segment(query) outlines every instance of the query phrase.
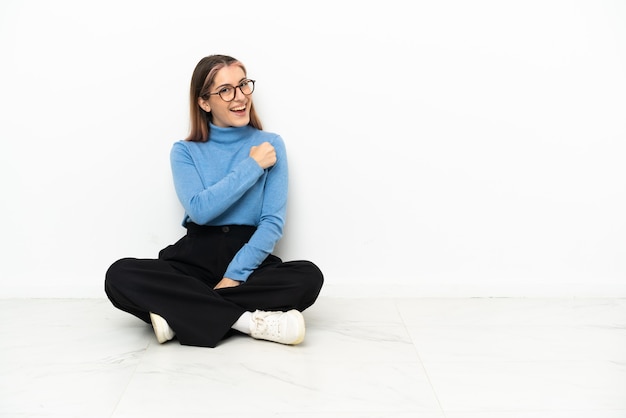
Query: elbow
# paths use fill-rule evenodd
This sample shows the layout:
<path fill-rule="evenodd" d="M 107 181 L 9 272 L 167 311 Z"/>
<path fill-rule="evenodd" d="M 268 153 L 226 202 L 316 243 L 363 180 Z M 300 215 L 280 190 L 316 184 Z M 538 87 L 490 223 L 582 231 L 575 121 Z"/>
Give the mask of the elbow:
<path fill-rule="evenodd" d="M 203 225 L 207 224 L 210 219 L 209 217 L 205 216 L 200 216 L 197 214 L 187 212 L 187 215 L 190 221 L 198 225 Z"/>
<path fill-rule="evenodd" d="M 283 235 L 284 220 L 282 217 L 274 216 L 265 216 L 267 217 L 262 217 L 260 222 L 258 226 L 272 232 L 272 235 L 278 239 L 280 239 Z"/>
<path fill-rule="evenodd" d="M 201 207 L 196 203 L 195 203 L 193 197 L 185 206 L 184 204 L 185 211 L 190 220 L 194 223 L 199 225 L 203 225 L 208 223 L 211 219 L 211 215 L 206 209 Z"/>

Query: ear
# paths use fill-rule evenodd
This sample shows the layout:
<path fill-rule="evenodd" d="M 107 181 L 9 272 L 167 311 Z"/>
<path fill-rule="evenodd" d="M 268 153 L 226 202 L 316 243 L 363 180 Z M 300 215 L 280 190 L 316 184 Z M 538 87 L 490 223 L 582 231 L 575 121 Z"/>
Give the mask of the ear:
<path fill-rule="evenodd" d="M 207 113 L 211 111 L 211 108 L 208 101 L 200 97 L 198 99 L 198 105 Z"/>

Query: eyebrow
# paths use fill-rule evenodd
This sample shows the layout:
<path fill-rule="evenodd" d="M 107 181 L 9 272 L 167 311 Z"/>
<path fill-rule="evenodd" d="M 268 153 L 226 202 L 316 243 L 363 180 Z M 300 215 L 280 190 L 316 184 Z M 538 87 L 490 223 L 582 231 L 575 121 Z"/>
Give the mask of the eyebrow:
<path fill-rule="evenodd" d="M 229 86 L 234 87 L 233 85 L 229 84 L 221 84 L 221 85 L 214 87 L 217 89 L 222 87 Z M 247 80 L 247 77 L 243 77 L 245 78 L 240 79 L 238 83 L 237 84 L 241 83 L 242 81 Z"/>

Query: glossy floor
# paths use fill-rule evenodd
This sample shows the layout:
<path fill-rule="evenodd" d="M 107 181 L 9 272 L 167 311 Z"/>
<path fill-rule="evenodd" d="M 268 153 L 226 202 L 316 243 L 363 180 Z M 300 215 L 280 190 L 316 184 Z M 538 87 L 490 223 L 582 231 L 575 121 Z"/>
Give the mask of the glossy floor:
<path fill-rule="evenodd" d="M 304 343 L 294 347 L 254 340 L 244 336 L 232 337 L 213 349 L 180 346 L 175 340 L 159 346 L 149 326 L 115 309 L 105 299 L 0 299 L 0 417 L 257 417 L 348 417 L 499 418 L 522 417 L 613 418 L 626 416 L 626 299 L 347 299 L 323 297 L 305 313 L 308 332 Z"/>

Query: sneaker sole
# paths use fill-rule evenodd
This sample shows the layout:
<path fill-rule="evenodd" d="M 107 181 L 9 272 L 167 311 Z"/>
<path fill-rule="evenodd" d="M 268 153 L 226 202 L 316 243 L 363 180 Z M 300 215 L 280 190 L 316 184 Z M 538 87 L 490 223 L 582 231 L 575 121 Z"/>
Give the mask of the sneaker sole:
<path fill-rule="evenodd" d="M 169 326 L 163 318 L 153 313 L 150 313 L 150 317 L 154 332 L 158 342 L 162 344 L 172 339 L 168 337 L 168 332 Z"/>
<path fill-rule="evenodd" d="M 286 343 L 290 345 L 295 345 L 299 344 L 304 340 L 305 334 L 305 323 L 303 315 L 299 311 L 294 309 L 295 310 L 288 311 L 289 314 L 293 313 L 297 316 L 298 324 L 299 328 L 301 331 L 297 336 L 295 340 L 292 342 Z"/>

